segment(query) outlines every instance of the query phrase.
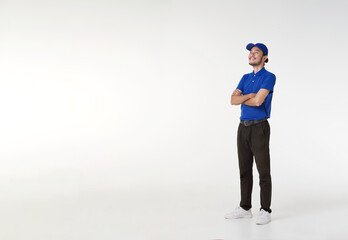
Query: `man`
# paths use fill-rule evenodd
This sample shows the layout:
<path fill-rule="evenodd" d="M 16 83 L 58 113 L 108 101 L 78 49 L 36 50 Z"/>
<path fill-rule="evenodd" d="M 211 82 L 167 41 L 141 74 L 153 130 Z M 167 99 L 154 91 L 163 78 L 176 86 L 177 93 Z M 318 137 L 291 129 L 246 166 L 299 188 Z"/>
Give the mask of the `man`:
<path fill-rule="evenodd" d="M 240 176 L 241 198 L 240 205 L 231 213 L 226 214 L 225 218 L 231 219 L 240 218 L 252 218 L 251 207 L 251 199 L 253 183 L 253 158 L 255 160 L 259 176 L 261 206 L 260 211 L 255 224 L 268 224 L 271 220 L 271 195 L 272 187 L 270 169 L 269 141 L 270 137 L 270 127 L 267 119 L 270 118 L 272 96 L 276 78 L 274 74 L 266 70 L 264 66 L 268 61 L 268 49 L 263 43 L 250 43 L 245 47 L 250 51 L 249 58 L 249 63 L 253 68 L 253 72 L 243 76 L 239 83 L 237 88 L 233 93 L 231 97 L 231 105 L 241 105 L 241 112 L 240 123 L 238 128 L 237 143 L 239 164 Z"/>

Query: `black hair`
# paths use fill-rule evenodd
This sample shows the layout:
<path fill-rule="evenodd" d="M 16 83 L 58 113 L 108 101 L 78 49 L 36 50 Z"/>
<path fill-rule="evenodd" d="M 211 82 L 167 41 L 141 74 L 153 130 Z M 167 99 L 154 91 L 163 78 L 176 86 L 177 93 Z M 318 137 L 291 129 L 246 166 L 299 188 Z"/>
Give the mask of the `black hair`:
<path fill-rule="evenodd" d="M 267 60 L 266 58 L 265 63 L 268 63 L 268 59 L 269 60 L 267 55 Z M 264 52 L 262 57 L 265 56 Z"/>

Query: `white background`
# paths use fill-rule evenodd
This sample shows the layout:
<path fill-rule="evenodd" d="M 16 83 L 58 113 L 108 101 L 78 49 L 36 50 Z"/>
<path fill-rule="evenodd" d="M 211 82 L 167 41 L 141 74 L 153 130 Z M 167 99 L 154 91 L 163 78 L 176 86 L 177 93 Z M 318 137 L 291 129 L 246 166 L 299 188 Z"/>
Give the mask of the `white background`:
<path fill-rule="evenodd" d="M 320 225 L 306 225 L 315 218 L 332 219 L 339 212 L 346 214 L 348 209 L 346 137 L 347 133 L 347 42 L 348 2 L 342 1 L 171 1 L 4 1 L 0 2 L 0 203 L 1 239 L 150 239 L 233 239 L 233 223 L 223 221 L 223 215 L 239 204 L 239 181 L 236 148 L 236 134 L 241 108 L 229 105 L 231 95 L 243 74 L 253 71 L 248 64 L 246 45 L 250 42 L 263 42 L 269 47 L 269 60 L 265 68 L 276 74 L 277 78 L 273 99 L 271 118 L 271 156 L 273 187 L 273 230 L 267 230 L 268 239 L 280 239 L 278 234 L 292 238 L 348 237 L 347 231 L 336 224 L 337 228 L 326 229 Z M 259 206 L 256 170 L 253 200 L 255 214 Z M 258 239 L 259 231 L 247 236 L 242 230 L 239 234 L 247 239 Z M 302 216 L 302 221 L 293 216 Z"/>

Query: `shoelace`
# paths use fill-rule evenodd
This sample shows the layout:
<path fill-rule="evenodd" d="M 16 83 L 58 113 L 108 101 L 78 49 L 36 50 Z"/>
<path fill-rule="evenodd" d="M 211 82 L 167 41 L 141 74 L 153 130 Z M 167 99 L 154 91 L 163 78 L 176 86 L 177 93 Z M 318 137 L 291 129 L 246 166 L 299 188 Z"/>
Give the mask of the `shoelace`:
<path fill-rule="evenodd" d="M 266 211 L 262 209 L 260 213 L 260 217 L 262 217 L 266 215 Z"/>

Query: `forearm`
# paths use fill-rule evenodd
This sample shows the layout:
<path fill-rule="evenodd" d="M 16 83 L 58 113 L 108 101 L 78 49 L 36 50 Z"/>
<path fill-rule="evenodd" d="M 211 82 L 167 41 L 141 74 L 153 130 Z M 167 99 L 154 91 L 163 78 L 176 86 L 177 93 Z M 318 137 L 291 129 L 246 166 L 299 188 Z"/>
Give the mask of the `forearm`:
<path fill-rule="evenodd" d="M 246 102 L 247 101 L 248 101 L 256 94 L 248 94 L 244 95 L 232 95 L 231 98 L 231 104 L 234 105 L 239 105 Z"/>
<path fill-rule="evenodd" d="M 263 102 L 260 101 L 262 100 L 258 99 L 260 98 L 255 97 L 251 98 L 247 100 L 244 102 L 242 103 L 249 106 L 253 106 L 257 107 L 261 105 Z"/>

